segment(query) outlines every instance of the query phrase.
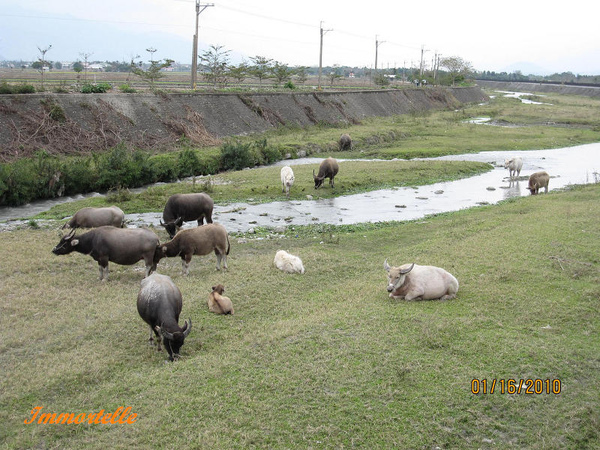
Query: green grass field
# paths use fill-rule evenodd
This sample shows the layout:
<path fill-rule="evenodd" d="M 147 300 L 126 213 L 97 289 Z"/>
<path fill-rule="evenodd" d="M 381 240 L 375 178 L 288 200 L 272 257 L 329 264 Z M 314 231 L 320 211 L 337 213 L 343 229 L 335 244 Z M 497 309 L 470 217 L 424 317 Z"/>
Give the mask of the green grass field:
<path fill-rule="evenodd" d="M 599 286 L 600 226 L 598 222 L 599 184 L 433 217 L 414 222 L 295 230 L 281 239 L 233 239 L 228 273 L 214 271 L 214 255 L 193 258 L 189 278 L 182 277 L 178 257 L 159 264 L 159 272 L 171 276 L 184 294 L 182 319 L 191 318 L 194 326 L 182 350 L 182 359 L 172 364 L 147 345 L 148 329 L 136 312 L 135 300 L 143 274 L 142 265 L 131 267 L 112 265 L 110 282 L 99 283 L 95 261 L 78 253 L 58 258 L 49 252 L 59 239 L 54 229 L 24 230 L 0 234 L 0 246 L 19 249 L 5 253 L 0 269 L 3 338 L 0 347 L 2 357 L 0 437 L 7 448 L 117 448 L 153 446 L 207 448 L 334 448 L 354 446 L 368 448 L 593 448 L 600 445 L 599 426 L 600 339 Z M 457 299 L 450 301 L 407 302 L 388 299 L 383 259 L 394 265 L 412 261 L 445 267 L 461 282 Z M 24 424 L 38 405 L 47 413 L 95 413 L 129 406 L 138 416 L 134 424 Z M 211 285 L 222 282 L 236 309 L 235 316 L 216 316 L 208 312 L 206 302 Z M 509 380 L 560 380 L 560 394 L 508 393 Z M 281 247 L 303 258 L 305 275 L 286 275 L 271 267 L 274 254 Z M 487 380 L 487 394 L 472 394 L 472 379 Z M 489 393 L 493 379 L 498 380 L 495 393 Z"/>
<path fill-rule="evenodd" d="M 172 277 L 184 295 L 181 323 L 190 317 L 194 325 L 175 364 L 147 344 L 149 330 L 136 311 L 136 298 L 144 272 L 143 263 L 131 267 L 111 264 L 109 282 L 99 282 L 96 262 L 84 255 L 53 256 L 63 218 L 94 199 L 58 207 L 16 231 L 0 232 L 0 328 L 0 447 L 5 448 L 237 448 L 543 448 L 600 448 L 600 183 L 411 221 L 343 226 L 296 226 L 279 236 L 262 230 L 256 235 L 232 235 L 228 272 L 215 272 L 216 256 L 193 257 L 188 278 L 181 275 L 180 258 L 162 259 L 157 271 Z M 342 157 L 395 157 L 406 152 L 415 155 L 486 150 L 546 148 L 599 140 L 598 100 L 553 96 L 557 108 L 532 109 L 505 99 L 455 112 L 384 119 L 359 125 L 351 131 L 357 148 Z M 345 163 L 353 179 L 336 178 L 336 195 L 397 184 L 413 185 L 466 176 L 486 169 L 484 165 L 391 162 Z M 461 285 L 456 300 L 404 302 L 388 298 L 384 259 L 395 265 L 412 262 L 441 266 L 456 276 Z M 209 187 L 203 178 L 196 188 L 208 187 L 219 202 L 252 196 L 258 202 L 282 199 L 277 167 L 220 174 Z M 85 415 L 127 407 L 136 415 L 134 423 L 30 423 L 34 407 L 46 413 Z M 327 145 L 340 128 L 280 131 L 267 136 L 279 145 Z M 182 186 L 152 189 L 139 196 L 117 192 L 126 212 L 161 210 L 167 196 Z M 211 286 L 222 282 L 235 307 L 235 316 L 215 316 L 206 305 Z M 301 257 L 307 273 L 289 276 L 272 267 L 274 255 L 281 248 Z M 483 115 L 528 126 L 511 129 L 463 124 L 459 118 Z M 315 195 L 309 167 L 299 168 L 293 196 Z M 378 165 L 375 179 L 366 169 Z M 167 233 L 156 230 L 163 242 Z M 330 196 L 328 188 L 316 192 Z M 561 127 L 544 125 L 551 120 Z"/>

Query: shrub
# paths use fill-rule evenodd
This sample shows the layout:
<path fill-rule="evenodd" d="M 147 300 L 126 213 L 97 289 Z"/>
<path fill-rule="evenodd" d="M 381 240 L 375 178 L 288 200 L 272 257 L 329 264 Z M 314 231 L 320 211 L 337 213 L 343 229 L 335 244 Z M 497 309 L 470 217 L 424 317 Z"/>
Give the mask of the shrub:
<path fill-rule="evenodd" d="M 252 167 L 255 165 L 255 161 L 251 152 L 252 143 L 242 143 L 236 140 L 236 141 L 224 143 L 221 148 L 221 168 L 228 170 L 240 170 L 248 167 Z"/>
<path fill-rule="evenodd" d="M 119 90 L 123 93 L 135 93 L 138 91 L 132 87 L 128 84 L 123 84 L 119 86 Z"/>
<path fill-rule="evenodd" d="M 80 90 L 81 93 L 105 93 L 109 90 L 113 88 L 112 87 L 109 83 L 86 83 L 84 84 L 83 84 Z"/>
<path fill-rule="evenodd" d="M 196 151 L 190 148 L 186 148 L 179 153 L 178 161 L 177 163 L 178 169 L 178 173 L 179 177 L 187 177 L 195 175 L 200 173 L 200 162 L 197 156 Z"/>
<path fill-rule="evenodd" d="M 151 157 L 149 161 L 154 175 L 155 181 L 159 181 L 166 182 L 173 181 L 177 179 L 178 170 L 177 166 L 177 162 L 174 157 L 170 154 L 159 154 Z"/>

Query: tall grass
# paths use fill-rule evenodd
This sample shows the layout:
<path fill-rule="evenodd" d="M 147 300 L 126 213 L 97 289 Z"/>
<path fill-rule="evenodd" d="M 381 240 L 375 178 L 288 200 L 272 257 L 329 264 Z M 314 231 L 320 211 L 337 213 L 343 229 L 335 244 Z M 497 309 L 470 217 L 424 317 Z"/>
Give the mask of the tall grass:
<path fill-rule="evenodd" d="M 147 345 L 148 329 L 136 312 L 135 301 L 144 267 L 111 265 L 110 282 L 98 282 L 96 264 L 89 256 L 75 254 L 58 258 L 49 252 L 59 239 L 53 228 L 0 233 L 0 245 L 7 250 L 0 265 L 0 297 L 2 336 L 0 344 L 0 438 L 7 448 L 127 448 L 132 447 L 253 448 L 595 448 L 600 446 L 600 399 L 596 387 L 600 381 L 600 315 L 598 311 L 600 268 L 599 184 L 409 222 L 335 227 L 296 227 L 277 239 L 233 238 L 228 272 L 214 272 L 214 255 L 193 258 L 189 277 L 182 277 L 178 258 L 161 261 L 158 271 L 171 276 L 184 294 L 182 319 L 191 318 L 194 324 L 178 362 L 171 363 Z M 443 266 L 461 282 L 457 299 L 450 301 L 407 302 L 388 299 L 383 259 L 395 264 L 410 262 Z M 36 405 L 48 412 L 93 413 L 129 405 L 138 416 L 135 425 L 77 425 L 23 424 Z M 561 394 L 472 394 L 471 380 L 513 379 L 560 379 Z M 237 311 L 232 317 L 209 314 L 206 302 L 211 285 L 222 282 Z M 273 256 L 280 247 L 300 256 L 307 270 L 305 275 L 288 276 L 271 267 Z"/>

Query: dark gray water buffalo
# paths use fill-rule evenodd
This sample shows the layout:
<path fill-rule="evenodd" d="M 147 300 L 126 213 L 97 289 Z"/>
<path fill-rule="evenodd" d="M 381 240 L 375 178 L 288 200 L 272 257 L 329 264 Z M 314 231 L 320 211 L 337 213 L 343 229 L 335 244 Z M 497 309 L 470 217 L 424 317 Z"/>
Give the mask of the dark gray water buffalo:
<path fill-rule="evenodd" d="M 73 216 L 62 228 L 94 228 L 102 226 L 109 225 L 116 227 L 122 227 L 124 220 L 124 214 L 122 210 L 114 205 L 110 207 L 97 208 L 91 207 L 86 207 L 79 210 Z"/>
<path fill-rule="evenodd" d="M 334 177 L 338 174 L 339 166 L 337 162 L 334 158 L 329 157 L 321 162 L 319 169 L 318 175 L 316 176 L 313 168 L 313 177 L 315 185 L 315 189 L 317 189 L 322 185 L 325 178 L 329 178 L 329 183 L 332 188 L 334 187 Z"/>
<path fill-rule="evenodd" d="M 111 226 L 102 226 L 75 237 L 75 230 L 64 236 L 52 251 L 55 255 L 65 255 L 75 251 L 90 256 L 98 262 L 101 281 L 108 280 L 108 261 L 123 265 L 132 265 L 143 259 L 145 263 L 147 276 L 155 270 L 156 266 L 153 262 L 154 254 L 160 239 L 152 230 L 138 228 L 134 229 L 118 228 Z"/>
<path fill-rule="evenodd" d="M 169 242 L 156 246 L 154 257 L 154 266 L 164 257 L 173 257 L 180 256 L 182 260 L 182 269 L 184 275 L 188 275 L 190 262 L 193 255 L 208 255 L 213 249 L 217 257 L 217 270 L 220 270 L 221 262 L 223 260 L 223 268 L 227 270 L 227 256 L 230 250 L 230 245 L 226 229 L 220 224 L 213 223 L 181 231 Z"/>
<path fill-rule="evenodd" d="M 199 226 L 203 224 L 205 218 L 207 223 L 212 223 L 212 214 L 214 203 L 210 196 L 204 193 L 192 193 L 190 194 L 174 194 L 168 199 L 163 212 L 163 220 L 161 224 L 166 230 L 171 238 L 173 238 L 184 222 L 196 220 Z"/>
<path fill-rule="evenodd" d="M 535 173 L 531 175 L 529 179 L 528 188 L 533 196 L 537 194 L 541 188 L 545 188 L 545 193 L 548 193 L 548 187 L 550 178 L 548 173 L 544 171 L 540 171 Z"/>
<path fill-rule="evenodd" d="M 414 264 L 407 264 L 397 267 L 390 267 L 386 260 L 384 263 L 384 268 L 387 272 L 388 276 L 388 284 L 387 289 L 390 298 L 410 300 L 429 300 L 433 299 L 448 300 L 455 298 L 459 287 L 459 283 L 455 277 L 444 269 L 433 266 L 422 266 Z"/>
<path fill-rule="evenodd" d="M 352 148 L 352 142 L 351 138 L 349 134 L 342 134 L 339 140 L 338 145 L 340 151 L 349 150 L 353 149 Z"/>
<path fill-rule="evenodd" d="M 179 351 L 191 330 L 192 324 L 191 319 L 185 322 L 183 328 L 179 327 L 178 322 L 182 307 L 182 294 L 170 277 L 155 273 L 142 280 L 137 299 L 137 309 L 140 316 L 150 327 L 150 336 L 149 341 L 153 343 L 153 332 L 157 338 L 157 350 L 161 352 L 161 338 L 171 361 L 179 357 Z"/>

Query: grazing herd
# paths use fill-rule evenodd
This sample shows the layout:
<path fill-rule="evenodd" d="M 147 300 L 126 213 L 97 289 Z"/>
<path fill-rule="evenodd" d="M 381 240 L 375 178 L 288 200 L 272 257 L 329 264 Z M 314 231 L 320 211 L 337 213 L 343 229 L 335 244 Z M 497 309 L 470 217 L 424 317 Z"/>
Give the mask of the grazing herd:
<path fill-rule="evenodd" d="M 192 255 L 206 255 L 214 251 L 217 259 L 216 270 L 227 269 L 227 257 L 230 252 L 229 237 L 226 228 L 212 221 L 213 201 L 206 193 L 193 194 L 174 194 L 166 202 L 160 223 L 165 229 L 171 240 L 161 244 L 158 237 L 150 228 L 124 228 L 124 212 L 116 206 L 106 208 L 82 208 L 62 227 L 71 229 L 51 251 L 57 255 L 65 255 L 74 251 L 91 257 L 99 263 L 100 281 L 108 281 L 108 262 L 124 265 L 132 265 L 142 260 L 145 264 L 145 274 L 137 299 L 137 309 L 140 316 L 150 327 L 150 343 L 154 343 L 154 335 L 157 340 L 157 350 L 161 352 L 161 341 L 165 348 L 170 361 L 177 359 L 181 348 L 192 327 L 191 318 L 179 327 L 179 318 L 183 305 L 181 292 L 170 277 L 156 273 L 157 265 L 162 258 L 179 256 L 182 261 L 183 276 L 188 276 Z M 449 300 L 456 297 L 459 286 L 457 279 L 450 273 L 439 267 L 418 265 L 414 263 L 391 268 L 386 259 L 384 266 L 388 280 L 387 289 L 390 298 L 409 300 Z M 221 283 L 213 286 L 208 298 L 208 310 L 216 314 L 234 315 L 233 301 L 223 295 L 225 288 Z M 280 249 L 273 260 L 273 266 L 286 274 L 305 274 L 305 268 L 300 258 Z M 329 185 L 334 189 L 334 179 L 340 169 L 336 159 L 327 158 L 320 164 L 318 174 L 313 171 L 315 189 L 321 187 L 325 178 L 329 178 Z M 532 194 L 537 194 L 542 187 L 548 192 L 549 175 L 543 171 L 532 174 L 529 178 L 528 188 Z M 290 166 L 281 168 L 282 191 L 289 197 L 290 189 L 294 183 L 294 173 Z M 511 181 L 519 176 L 523 165 L 522 158 L 516 157 L 505 161 Z M 342 135 L 339 142 L 340 148 L 352 148 L 349 135 Z M 183 222 L 197 221 L 198 227 L 182 230 Z M 84 233 L 75 236 L 76 228 L 93 228 Z"/>

